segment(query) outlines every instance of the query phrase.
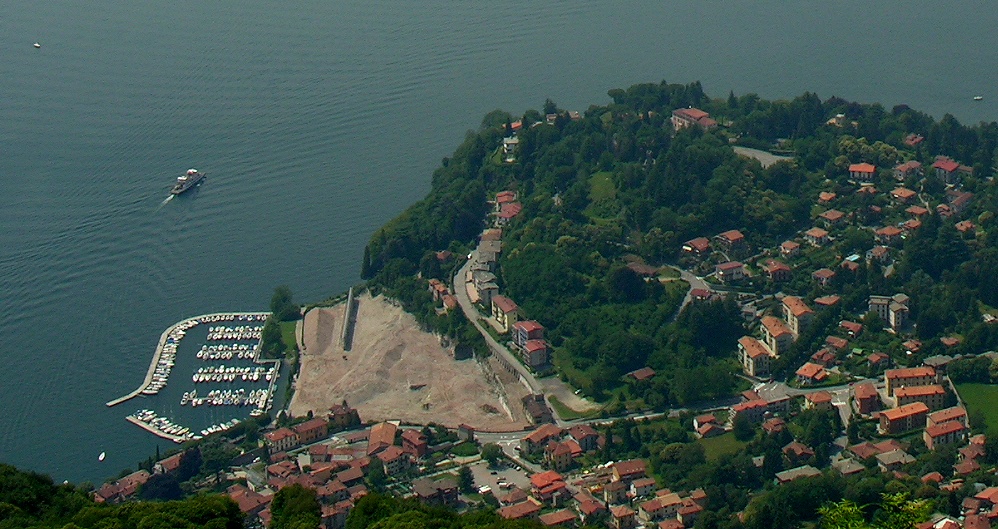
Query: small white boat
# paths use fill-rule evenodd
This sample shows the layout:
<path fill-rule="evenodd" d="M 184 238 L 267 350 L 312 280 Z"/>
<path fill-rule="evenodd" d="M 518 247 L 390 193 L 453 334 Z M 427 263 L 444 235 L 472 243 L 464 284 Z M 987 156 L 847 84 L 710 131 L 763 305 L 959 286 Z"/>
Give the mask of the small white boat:
<path fill-rule="evenodd" d="M 42 47 L 41 46 L 40 43 L 36 42 L 33 45 L 33 47 L 37 49 Z"/>
<path fill-rule="evenodd" d="M 106 454 L 105 452 L 101 452 L 98 457 L 98 461 L 104 461 Z"/>
<path fill-rule="evenodd" d="M 975 96 L 973 98 L 974 101 L 981 101 L 983 100 L 983 96 L 979 95 Z"/>

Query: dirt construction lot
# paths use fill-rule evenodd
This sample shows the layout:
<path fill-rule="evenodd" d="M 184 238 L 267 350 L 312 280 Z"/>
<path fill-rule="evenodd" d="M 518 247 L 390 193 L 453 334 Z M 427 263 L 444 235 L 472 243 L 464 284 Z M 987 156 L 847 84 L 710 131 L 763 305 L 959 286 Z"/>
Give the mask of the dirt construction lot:
<path fill-rule="evenodd" d="M 348 352 L 343 349 L 341 339 L 345 305 L 310 310 L 301 324 L 303 345 L 301 370 L 289 411 L 295 416 L 305 415 L 309 410 L 320 413 L 345 399 L 358 410 L 363 421 L 399 420 L 422 424 L 434 422 L 453 427 L 465 423 L 483 430 L 500 431 L 519 430 L 527 425 L 518 402 L 527 390 L 518 383 L 489 383 L 498 379 L 473 360 L 454 361 L 451 348 L 441 346 L 439 337 L 420 330 L 413 316 L 381 297 L 374 298 L 366 294 L 359 297 L 352 346 Z"/>

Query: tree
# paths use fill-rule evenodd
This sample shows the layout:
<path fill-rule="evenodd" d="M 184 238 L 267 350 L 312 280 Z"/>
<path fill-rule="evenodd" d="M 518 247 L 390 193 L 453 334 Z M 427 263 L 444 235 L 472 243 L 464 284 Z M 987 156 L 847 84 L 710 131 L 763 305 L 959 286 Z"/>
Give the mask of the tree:
<path fill-rule="evenodd" d="M 733 421 L 733 429 L 735 438 L 741 441 L 746 441 L 752 438 L 755 433 L 754 426 L 749 418 L 744 414 L 737 414 Z"/>
<path fill-rule="evenodd" d="M 183 493 L 176 478 L 169 474 L 153 474 L 139 489 L 138 494 L 141 499 L 148 500 L 178 500 L 183 497 Z"/>
<path fill-rule="evenodd" d="M 303 487 L 297 483 L 277 491 L 271 504 L 272 522 L 270 527 L 274 529 L 286 529 L 302 527 L 317 527 L 321 521 L 321 508 L 314 490 Z"/>
<path fill-rule="evenodd" d="M 279 358 L 283 357 L 286 347 L 283 341 L 283 335 L 279 324 L 274 317 L 268 317 L 263 327 L 261 334 L 261 343 L 260 347 L 263 355 L 270 358 Z"/>
<path fill-rule="evenodd" d="M 278 321 L 291 321 L 300 318 L 300 307 L 292 301 L 292 293 L 289 287 L 284 285 L 276 287 L 270 303 L 270 308 L 273 315 Z"/>
<path fill-rule="evenodd" d="M 362 261 L 361 270 L 361 278 L 366 280 L 372 277 L 370 247 L 370 245 L 365 245 Z"/>
<path fill-rule="evenodd" d="M 463 493 L 469 493 L 474 492 L 474 478 L 471 469 L 466 466 L 462 466 L 459 470 L 457 476 L 459 490 Z"/>
<path fill-rule="evenodd" d="M 496 465 L 503 456 L 503 452 L 500 446 L 494 443 L 486 443 L 481 450 L 481 455 L 488 463 L 490 467 L 495 467 Z"/>

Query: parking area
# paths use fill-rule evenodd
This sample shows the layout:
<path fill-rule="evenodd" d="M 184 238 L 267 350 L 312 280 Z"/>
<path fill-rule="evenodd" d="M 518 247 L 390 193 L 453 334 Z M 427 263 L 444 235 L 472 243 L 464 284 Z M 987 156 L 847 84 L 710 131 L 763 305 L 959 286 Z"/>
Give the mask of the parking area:
<path fill-rule="evenodd" d="M 529 492 L 530 488 L 530 481 L 526 474 L 523 470 L 518 470 L 511 466 L 505 465 L 497 469 L 489 470 L 488 465 L 485 461 L 481 461 L 470 466 L 474 477 L 475 487 L 489 486 L 497 497 L 504 495 L 511 489 L 508 485 L 504 488 L 500 486 L 500 483 L 507 483 L 513 486 Z"/>

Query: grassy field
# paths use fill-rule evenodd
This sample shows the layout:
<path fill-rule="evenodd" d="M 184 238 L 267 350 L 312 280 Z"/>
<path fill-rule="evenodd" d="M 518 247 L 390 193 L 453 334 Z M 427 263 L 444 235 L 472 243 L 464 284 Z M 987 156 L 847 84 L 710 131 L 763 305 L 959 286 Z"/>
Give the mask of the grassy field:
<path fill-rule="evenodd" d="M 599 409 L 587 412 L 579 412 L 571 408 L 552 395 L 547 397 L 557 415 L 563 420 L 569 420 L 590 418 L 599 414 Z"/>
<path fill-rule="evenodd" d="M 592 201 L 607 200 L 616 198 L 616 189 L 611 177 L 611 173 L 606 171 L 602 171 L 594 174 L 590 177 L 590 198 Z"/>
<path fill-rule="evenodd" d="M 704 447 L 706 456 L 708 460 L 712 461 L 716 460 L 723 455 L 735 453 L 744 447 L 745 443 L 736 439 L 733 432 L 729 432 L 723 435 L 706 439 L 701 439 L 697 441 Z"/>
<path fill-rule="evenodd" d="M 289 322 L 281 322 L 280 324 L 282 335 L 282 339 L 288 350 L 292 351 L 297 349 L 297 343 L 295 333 L 297 321 L 291 321 Z"/>
<path fill-rule="evenodd" d="M 983 415 L 987 425 L 989 434 L 998 434 L 998 408 L 994 404 L 998 399 L 998 385 L 975 383 L 956 384 L 957 391 L 967 407 L 969 413 L 979 412 Z"/>

